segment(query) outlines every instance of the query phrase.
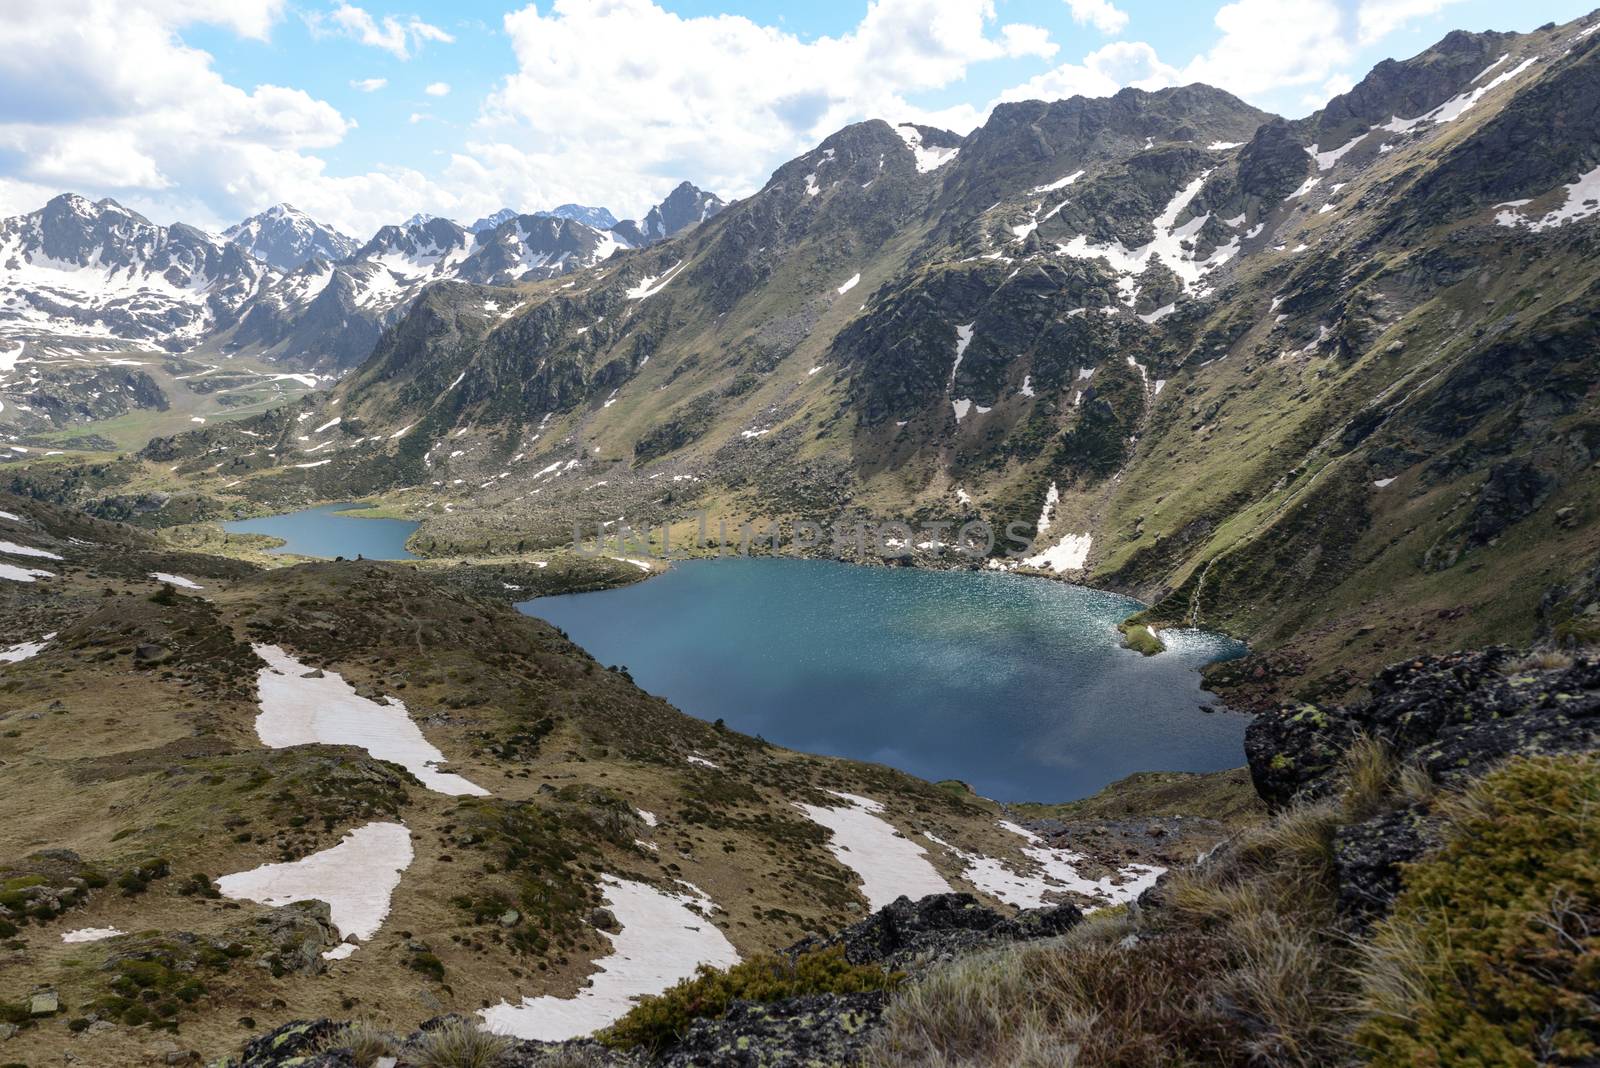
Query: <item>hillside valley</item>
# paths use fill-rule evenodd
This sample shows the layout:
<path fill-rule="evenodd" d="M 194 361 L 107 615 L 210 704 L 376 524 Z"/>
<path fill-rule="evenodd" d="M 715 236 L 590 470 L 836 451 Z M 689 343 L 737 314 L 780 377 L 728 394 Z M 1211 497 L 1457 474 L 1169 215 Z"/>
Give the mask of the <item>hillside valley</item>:
<path fill-rule="evenodd" d="M 968 134 L 889 116 L 846 124 L 727 200 L 688 181 L 632 220 L 559 183 L 535 212 L 483 198 L 414 202 L 365 239 L 282 202 L 217 233 L 64 191 L 0 229 L 0 1068 L 203 1064 L 217 1068 L 976 1068 L 1594 1067 L 1600 1051 L 1600 11 L 1523 33 L 1453 30 L 1410 58 L 1385 59 L 1309 115 L 1288 120 L 1205 83 L 995 104 Z M 405 62 L 456 40 L 418 15 L 339 40 Z M 364 11 L 304 18 L 319 47 Z M 424 107 L 450 108 L 450 83 L 417 82 Z M 435 131 L 419 111 L 397 127 L 419 146 Z M 339 77 L 364 98 L 389 83 Z"/>
<path fill-rule="evenodd" d="M 872 122 L 845 129 L 777 171 L 761 191 L 669 240 L 557 278 L 514 282 L 483 270 L 425 287 L 360 360 L 358 346 L 335 362 L 355 369 L 291 405 L 165 437 L 119 459 L 91 450 L 8 464 L 11 490 L 112 514 L 157 527 L 361 497 L 423 522 L 413 542 L 423 554 L 507 557 L 571 544 L 576 522 L 686 533 L 700 525 L 863 519 L 987 523 L 997 540 L 989 566 L 1051 574 L 1141 597 L 1153 626 L 1202 625 L 1248 639 L 1262 656 L 1249 668 L 1262 694 L 1341 692 L 1394 652 L 1535 637 L 1588 610 L 1581 594 L 1600 554 L 1593 517 L 1594 172 L 1600 153 L 1590 117 L 1599 44 L 1588 19 L 1523 35 L 1453 33 L 1419 56 L 1385 64 L 1310 118 L 1285 123 L 1205 86 L 1003 106 L 971 136 Z M 920 565 L 968 565 L 951 554 L 911 550 Z M 434 241 L 410 232 L 373 240 Z"/>

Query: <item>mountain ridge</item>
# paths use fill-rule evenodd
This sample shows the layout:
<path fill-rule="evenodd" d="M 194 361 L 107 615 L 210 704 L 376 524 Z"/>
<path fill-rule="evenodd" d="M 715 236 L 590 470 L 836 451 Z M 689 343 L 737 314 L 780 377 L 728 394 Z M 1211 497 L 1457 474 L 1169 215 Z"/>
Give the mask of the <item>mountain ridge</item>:
<path fill-rule="evenodd" d="M 748 520 L 932 513 L 1039 531 L 1031 556 L 990 565 L 1091 581 L 1147 600 L 1151 624 L 1219 626 L 1303 667 L 1267 673 L 1283 689 L 1339 685 L 1340 635 L 1370 624 L 1418 648 L 1497 635 L 1508 613 L 1528 636 L 1542 592 L 1571 581 L 1600 546 L 1580 501 L 1591 475 L 1552 444 L 1588 425 L 1581 364 L 1591 231 L 1581 169 L 1600 148 L 1583 110 L 1598 68 L 1592 18 L 1523 35 L 1453 34 L 1409 60 L 1383 65 L 1321 113 L 1288 123 L 1205 86 L 1005 106 L 966 139 L 874 120 L 845 128 L 776 170 L 762 189 L 669 241 L 616 256 L 557 282 L 488 271 L 432 287 L 376 339 L 372 357 L 306 410 L 367 428 L 357 440 L 281 437 L 272 461 L 225 492 L 204 475 L 173 487 L 220 510 L 402 491 L 429 544 L 502 552 L 559 542 L 578 508 L 643 524 L 682 521 L 692 505 Z M 201 462 L 249 445 L 241 430 L 218 426 L 155 444 L 146 454 L 198 475 Z M 1553 574 L 1506 531 L 1560 510 L 1574 537 L 1573 564 Z M 1537 401 L 1494 417 L 1492 361 L 1506 359 Z M 1505 600 L 1465 581 L 1480 556 L 1533 585 Z M 1570 263 L 1558 294 L 1532 258 L 1540 247 Z M 1414 592 L 1402 612 L 1375 601 L 1396 581 Z M 1542 150 L 1558 128 L 1580 131 L 1557 153 Z M 571 463 L 594 478 L 559 480 L 548 471 Z M 697 479 L 663 496 L 654 478 Z M 1541 353 L 1533 339 L 1553 330 L 1562 343 Z M 308 447 L 319 447 L 316 468 L 295 467 Z M 1454 500 L 1475 501 L 1465 526 Z M 251 431 L 282 435 L 279 418 Z M 1513 137 L 1541 150 L 1506 152 Z"/>

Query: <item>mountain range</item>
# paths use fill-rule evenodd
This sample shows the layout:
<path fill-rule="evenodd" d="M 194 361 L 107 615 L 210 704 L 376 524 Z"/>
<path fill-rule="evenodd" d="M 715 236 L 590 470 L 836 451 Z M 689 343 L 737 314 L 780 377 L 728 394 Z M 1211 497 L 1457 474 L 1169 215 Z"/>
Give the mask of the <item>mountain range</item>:
<path fill-rule="evenodd" d="M 571 204 L 525 216 L 506 209 L 467 228 L 446 219 L 418 216 L 360 243 L 288 205 L 278 205 L 213 236 L 190 226 L 161 227 L 108 199 L 96 202 L 65 193 L 31 214 L 0 220 L 0 336 L 38 346 L 98 342 L 178 353 L 251 350 L 289 369 L 338 372 L 365 358 L 382 327 L 394 321 L 425 284 L 446 278 L 509 285 L 593 266 L 620 248 L 641 247 L 670 237 L 722 209 L 722 200 L 684 183 L 642 220 L 618 224 L 608 210 Z"/>
<path fill-rule="evenodd" d="M 1415 58 L 1386 62 L 1311 117 L 1284 121 L 1207 85 L 1002 105 L 970 135 L 875 120 L 848 126 L 778 169 L 759 192 L 728 206 L 685 184 L 643 220 L 606 231 L 559 216 L 514 216 L 476 234 L 443 219 L 386 228 L 341 262 L 312 259 L 283 275 L 180 228 L 137 231 L 210 257 L 198 279 L 240 274 L 231 286 L 185 287 L 170 261 L 165 299 L 203 304 L 144 327 L 205 341 L 222 355 L 335 370 L 338 384 L 290 406 L 152 441 L 135 462 L 161 505 L 140 520 L 156 524 L 313 501 L 402 494 L 427 552 L 511 554 L 564 543 L 582 515 L 660 527 L 706 509 L 737 522 L 907 515 L 1027 531 L 1037 544 L 987 566 L 1065 576 L 1140 596 L 1154 631 L 1204 625 L 1251 638 L 1258 675 L 1234 681 L 1270 693 L 1336 691 L 1391 652 L 1522 633 L 1584 606 L 1600 550 L 1591 509 L 1595 459 L 1592 348 L 1600 129 L 1594 116 L 1600 40 L 1589 18 L 1524 34 L 1453 32 Z M 97 241 L 114 206 L 59 200 L 25 230 L 54 233 L 58 216 L 87 211 L 74 241 Z M 123 514 L 118 487 L 51 477 L 36 489 Z M 1555 562 L 1532 532 L 1550 525 L 1569 546 Z"/>

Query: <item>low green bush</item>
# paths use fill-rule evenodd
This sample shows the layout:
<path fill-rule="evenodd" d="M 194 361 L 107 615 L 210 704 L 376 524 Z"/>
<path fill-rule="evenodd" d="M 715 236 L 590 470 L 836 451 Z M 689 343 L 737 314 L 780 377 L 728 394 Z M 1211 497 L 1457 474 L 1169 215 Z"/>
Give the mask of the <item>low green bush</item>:
<path fill-rule="evenodd" d="M 1455 1065 L 1482 1067 L 1592 1064 L 1600 1060 L 1600 771 L 1600 757 L 1514 760 L 1444 806 L 1448 836 L 1441 849 L 1408 868 L 1394 910 L 1375 932 L 1364 971 L 1367 1020 L 1355 1037 L 1373 1064 L 1382 1066 Z"/>

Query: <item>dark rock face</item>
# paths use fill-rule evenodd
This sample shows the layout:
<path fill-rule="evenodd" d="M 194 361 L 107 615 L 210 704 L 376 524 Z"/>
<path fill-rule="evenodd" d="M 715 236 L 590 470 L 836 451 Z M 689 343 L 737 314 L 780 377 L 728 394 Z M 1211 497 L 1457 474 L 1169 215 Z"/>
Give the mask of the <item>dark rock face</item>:
<path fill-rule="evenodd" d="M 1070 904 L 1022 912 L 1012 919 L 983 906 L 970 894 L 956 893 L 927 896 L 915 902 L 903 896 L 867 919 L 824 939 L 808 939 L 791 948 L 790 952 L 801 952 L 843 945 L 846 958 L 856 964 L 876 963 L 890 969 L 902 970 L 944 960 L 986 945 L 1051 937 L 1064 933 L 1083 920 L 1082 912 Z"/>
<path fill-rule="evenodd" d="M 1330 788 L 1344 751 L 1356 736 L 1357 730 L 1352 721 L 1304 703 L 1261 713 L 1246 730 L 1245 754 L 1257 792 L 1271 806 L 1284 807 L 1299 795 L 1316 796 Z"/>
<path fill-rule="evenodd" d="M 720 198 L 685 181 L 640 220 L 628 220 L 612 225 L 611 229 L 620 238 L 633 247 L 643 247 L 669 238 L 720 213 L 726 205 Z"/>
<path fill-rule="evenodd" d="M 291 1064 L 299 1068 L 343 1068 L 352 1062 L 334 1053 L 318 1053 L 319 1046 L 341 1026 L 330 1019 L 293 1021 L 247 1043 L 239 1059 L 223 1061 L 230 1068 L 281 1068 Z"/>
<path fill-rule="evenodd" d="M 1386 910 L 1401 888 L 1401 865 L 1415 860 L 1436 843 L 1425 813 L 1419 806 L 1410 806 L 1384 813 L 1360 823 L 1340 828 L 1334 839 L 1334 865 L 1338 880 L 1339 906 L 1343 911 L 1360 916 L 1375 915 Z"/>
<path fill-rule="evenodd" d="M 1305 148 L 1294 135 L 1293 128 L 1282 119 L 1262 125 L 1249 143 L 1239 152 L 1238 179 L 1241 192 L 1274 202 L 1280 201 L 1299 186 L 1312 168 L 1312 160 Z"/>
<path fill-rule="evenodd" d="M 1539 507 L 1549 495 L 1553 481 L 1524 460 L 1493 465 L 1469 521 L 1469 538 L 1475 544 L 1486 544 L 1510 526 L 1529 515 Z"/>
<path fill-rule="evenodd" d="M 1373 681 L 1373 696 L 1363 703 L 1323 710 L 1310 705 L 1288 706 L 1259 716 L 1246 732 L 1246 753 L 1257 789 L 1269 804 L 1282 806 L 1298 796 L 1315 797 L 1333 788 L 1338 754 L 1358 734 L 1369 735 L 1387 744 L 1399 761 L 1417 764 L 1437 783 L 1465 782 L 1510 756 L 1583 751 L 1600 745 L 1600 663 L 1582 658 L 1568 668 L 1516 672 L 1510 650 L 1494 648 L 1412 660 L 1386 669 Z"/>
<path fill-rule="evenodd" d="M 455 273 L 456 278 L 485 284 L 503 285 L 552 277 L 599 261 L 607 236 L 588 224 L 550 215 L 513 216 L 491 230 L 478 231 L 476 248 Z"/>
<path fill-rule="evenodd" d="M 0 318 L 31 322 L 40 320 L 109 329 L 115 336 L 153 343 L 172 352 L 187 349 L 206 329 L 230 327 L 272 277 L 272 270 L 237 247 L 184 224 L 162 228 L 108 198 L 94 203 L 74 194 L 61 194 L 36 212 L 0 220 L 0 246 L 7 250 L 0 272 L 35 264 L 53 264 L 63 270 L 81 269 L 84 289 L 0 280 L 0 304 L 10 305 Z"/>
<path fill-rule="evenodd" d="M 1394 117 L 1408 118 L 1424 114 L 1468 87 L 1472 79 L 1505 50 L 1503 46 L 1515 35 L 1494 32 L 1480 33 L 1453 31 L 1424 53 L 1403 61 L 1383 60 L 1350 91 L 1330 100 L 1317 117 L 1315 125 L 1323 149 L 1330 148 L 1359 131 Z"/>
<path fill-rule="evenodd" d="M 1577 44 L 1559 66 L 1552 65 L 1551 73 L 1517 95 L 1499 114 L 1453 148 L 1441 164 L 1418 180 L 1414 202 L 1396 205 L 1396 218 L 1411 214 L 1424 223 L 1457 218 L 1482 206 L 1519 198 L 1536 197 L 1561 184 L 1571 182 L 1600 162 L 1600 111 L 1593 104 L 1600 87 L 1600 38 L 1591 36 Z"/>
<path fill-rule="evenodd" d="M 314 257 L 339 261 L 354 252 L 360 243 L 313 219 L 287 204 L 279 204 L 224 231 L 222 236 L 258 259 L 282 270 L 293 270 Z"/>
<path fill-rule="evenodd" d="M 1341 753 L 1360 735 L 1384 742 L 1399 763 L 1420 768 L 1433 782 L 1448 786 L 1470 781 L 1509 757 L 1587 751 L 1600 746 L 1600 663 L 1582 658 L 1566 668 L 1519 671 L 1509 649 L 1496 649 L 1426 658 L 1391 666 L 1375 679 L 1369 701 L 1326 710 L 1310 705 L 1287 706 L 1258 716 L 1246 733 L 1246 752 L 1257 791 L 1273 807 L 1330 795 L 1337 786 Z M 1391 809 L 1339 828 L 1334 841 L 1340 907 L 1361 918 L 1384 912 L 1400 887 L 1400 865 L 1416 859 L 1434 843 L 1428 812 L 1418 804 Z"/>
<path fill-rule="evenodd" d="M 1148 92 L 1129 87 L 1108 98 L 1073 97 L 1052 102 L 1026 101 L 998 105 L 983 126 L 968 136 L 951 168 L 942 199 L 955 215 L 980 212 L 1002 192 L 1022 184 L 1050 182 L 1086 163 L 1137 150 L 1147 139 L 1192 141 L 1197 148 L 1213 141 L 1244 142 L 1269 115 L 1220 90 L 1197 84 Z"/>

